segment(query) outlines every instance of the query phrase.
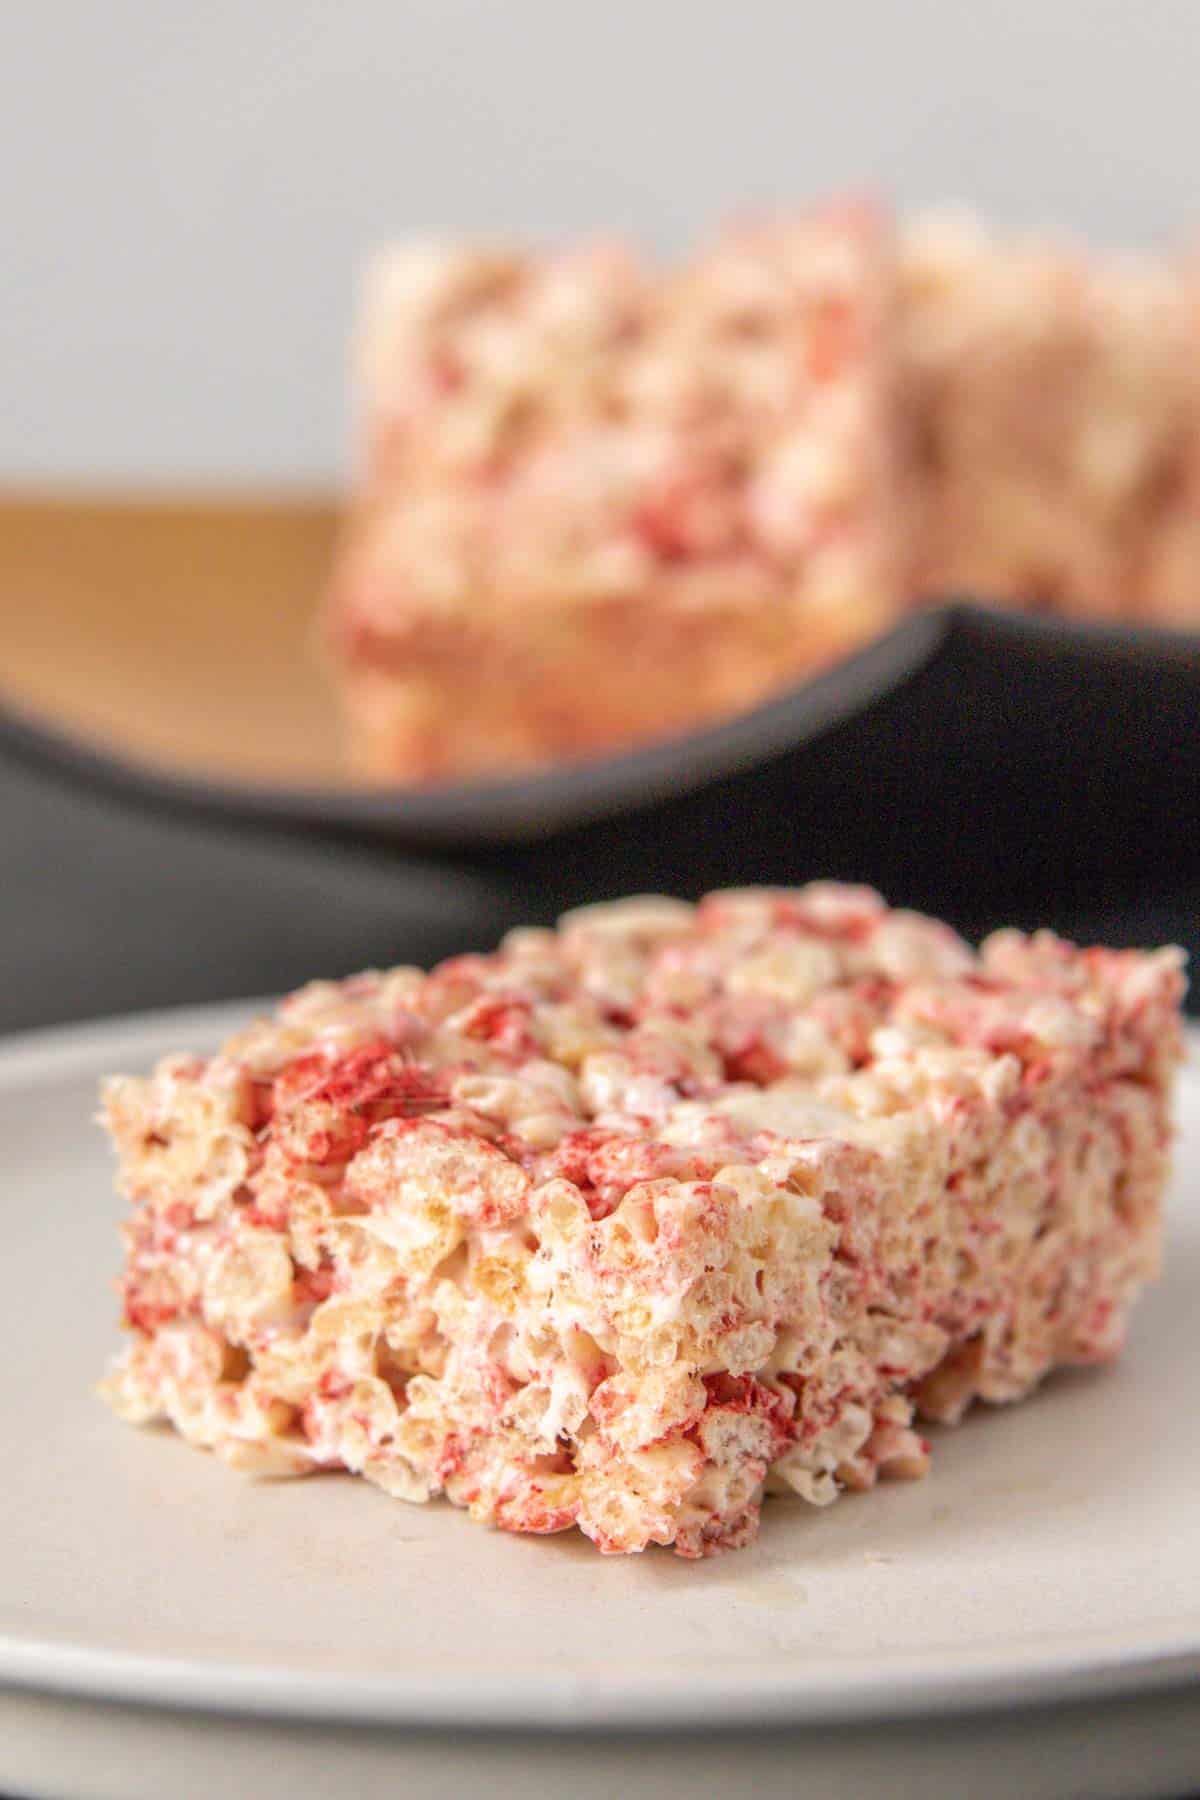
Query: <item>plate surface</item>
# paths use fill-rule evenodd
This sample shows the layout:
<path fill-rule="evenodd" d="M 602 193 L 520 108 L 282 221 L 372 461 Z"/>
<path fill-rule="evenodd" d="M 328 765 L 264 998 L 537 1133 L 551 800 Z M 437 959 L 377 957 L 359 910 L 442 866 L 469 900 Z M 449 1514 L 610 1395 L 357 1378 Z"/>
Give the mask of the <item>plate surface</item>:
<path fill-rule="evenodd" d="M 0 1681 L 63 1695 L 389 1725 L 680 1728 L 703 1723 L 812 1724 L 1137 1690 L 1200 1673 L 1200 1442 L 1190 1400 L 1200 1374 L 1194 1298 L 1200 1283 L 1200 1071 L 1185 1072 L 1166 1276 L 1141 1307 L 1125 1359 L 1115 1369 L 1062 1375 L 1021 1407 L 975 1413 L 961 1429 L 937 1433 L 931 1478 L 844 1500 L 827 1513 L 776 1500 L 752 1549 L 696 1565 L 663 1553 L 604 1560 L 578 1536 L 525 1540 L 481 1529 L 450 1506 L 407 1507 L 348 1477 L 254 1485 L 166 1433 L 134 1431 L 113 1419 L 89 1389 L 116 1341 L 111 1280 L 119 1263 L 107 1147 L 92 1121 L 97 1077 L 116 1068 L 138 1069 L 169 1048 L 214 1045 L 246 1009 L 179 1013 L 15 1040 L 0 1051 L 0 1140 L 5 1147 L 6 1306 L 0 1314 L 0 1430 L 10 1447 L 0 1550 Z"/>

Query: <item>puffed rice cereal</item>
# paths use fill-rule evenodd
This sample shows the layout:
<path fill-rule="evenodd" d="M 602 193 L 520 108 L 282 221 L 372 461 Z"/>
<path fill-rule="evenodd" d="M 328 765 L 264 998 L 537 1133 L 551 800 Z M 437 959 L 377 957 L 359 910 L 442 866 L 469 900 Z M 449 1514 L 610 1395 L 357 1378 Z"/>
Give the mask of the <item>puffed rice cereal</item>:
<path fill-rule="evenodd" d="M 480 774 L 580 756 L 683 729 L 751 706 L 765 691 L 848 651 L 888 623 L 902 556 L 884 347 L 893 281 L 884 218 L 868 205 L 840 204 L 788 223 L 739 226 L 676 271 L 651 270 L 628 249 L 607 243 L 548 254 L 511 246 L 413 244 L 381 255 L 368 282 L 358 353 L 364 424 L 362 483 L 331 600 L 331 637 L 344 691 L 352 757 L 366 775 L 415 779 Z"/>
<path fill-rule="evenodd" d="M 115 1411 L 134 1424 L 164 1420 L 238 1469 L 273 1477 L 346 1469 L 409 1502 L 444 1496 L 500 1529 L 541 1534 L 577 1527 L 605 1553 L 665 1545 L 690 1558 L 744 1545 L 756 1534 L 764 1492 L 790 1490 L 817 1506 L 883 1478 L 921 1477 L 931 1454 L 918 1420 L 957 1421 L 973 1401 L 1014 1401 L 1060 1364 L 1108 1362 L 1120 1349 L 1131 1302 L 1157 1268 L 1172 1076 L 1180 1055 L 1181 953 L 1078 949 L 1047 934 L 998 933 L 977 954 L 940 923 L 889 908 L 869 889 L 821 885 L 712 893 L 695 906 L 657 896 L 583 908 L 550 929 L 515 931 L 495 953 L 306 987 L 210 1057 L 168 1057 L 148 1076 L 110 1079 L 103 1104 L 129 1203 L 121 1293 L 129 1341 L 103 1386 Z"/>
<path fill-rule="evenodd" d="M 730 231 L 677 269 L 657 270 L 617 243 L 550 252 L 475 243 L 407 244 L 380 256 L 369 279 L 358 343 L 363 466 L 328 608 L 328 637 L 343 696 L 350 760 L 368 779 L 416 781 L 495 775 L 661 739 L 745 710 L 862 645 L 918 605 L 961 596 L 1031 608 L 1196 627 L 1200 620 L 1200 279 L 1186 258 L 1097 252 L 1057 237 L 996 234 L 962 211 L 921 212 L 893 233 L 883 208 L 849 203 Z"/>

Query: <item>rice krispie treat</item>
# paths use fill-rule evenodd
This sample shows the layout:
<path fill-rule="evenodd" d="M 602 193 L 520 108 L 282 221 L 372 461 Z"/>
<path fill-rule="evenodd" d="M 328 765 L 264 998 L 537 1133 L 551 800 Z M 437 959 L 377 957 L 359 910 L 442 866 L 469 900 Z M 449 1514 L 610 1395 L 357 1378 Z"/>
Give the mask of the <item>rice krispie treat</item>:
<path fill-rule="evenodd" d="M 370 284 L 358 346 L 366 445 L 361 485 L 330 604 L 330 632 L 355 766 L 368 777 L 407 780 L 487 776 L 605 752 L 671 734 L 744 710 L 873 636 L 915 604 L 956 594 L 1055 610 L 1193 624 L 1200 618 L 1200 292 L 1194 268 L 1162 258 L 1093 254 L 1063 241 L 994 235 L 962 212 L 923 213 L 904 226 L 896 249 L 881 214 L 846 204 L 794 219 L 730 231 L 679 269 L 650 269 L 619 243 L 554 254 L 476 244 L 415 244 L 381 257 Z"/>
<path fill-rule="evenodd" d="M 1062 242 L 994 236 L 969 215 L 947 212 L 922 215 L 905 227 L 900 239 L 901 361 L 912 452 L 912 491 L 917 509 L 912 591 L 928 597 L 957 593 L 1087 615 L 1153 615 L 1160 610 L 1157 540 L 1164 521 L 1174 527 L 1174 508 L 1164 511 L 1163 493 L 1200 424 L 1195 375 L 1199 340 L 1193 318 L 1194 290 L 1182 271 L 1159 258 L 1092 254 Z M 1192 579 L 1193 618 L 1200 617 L 1200 583 Z"/>
<path fill-rule="evenodd" d="M 654 739 L 740 710 L 875 633 L 891 616 L 903 583 L 902 516 L 896 505 L 889 356 L 892 263 L 885 226 L 868 207 L 843 205 L 798 220 L 732 230 L 678 271 L 650 270 L 619 244 L 548 255 L 510 247 L 414 245 L 383 256 L 369 285 L 359 356 L 367 444 L 362 487 L 331 602 L 331 631 L 357 767 L 370 775 L 414 778 L 495 773 Z"/>
<path fill-rule="evenodd" d="M 887 908 L 870 890 L 817 886 L 711 894 L 696 907 L 655 897 L 584 909 L 549 930 L 515 931 L 495 954 L 309 986 L 209 1058 L 176 1056 L 145 1079 L 113 1079 L 104 1100 L 130 1211 L 122 1286 L 129 1343 L 104 1386 L 116 1411 L 133 1422 L 164 1420 L 238 1469 L 273 1476 L 346 1469 L 410 1502 L 444 1494 L 480 1520 L 521 1533 L 579 1528 L 604 1552 L 665 1545 L 694 1558 L 752 1539 L 764 1491 L 791 1490 L 817 1506 L 883 1478 L 924 1475 L 931 1450 L 916 1420 L 956 1421 L 973 1400 L 1016 1400 L 1058 1364 L 1104 1362 L 1119 1352 L 1132 1299 L 1156 1270 L 1182 982 L 1180 954 L 1079 950 L 1048 935 L 998 934 L 976 954 L 938 923 Z"/>
<path fill-rule="evenodd" d="M 1196 439 L 1178 465 L 1175 480 L 1160 505 L 1144 547 L 1135 589 L 1138 616 L 1147 622 L 1193 632 L 1200 628 L 1200 411 L 1198 407 Z"/>
<path fill-rule="evenodd" d="M 1182 264 L 1189 302 L 1189 342 L 1186 358 L 1177 376 L 1181 402 L 1187 425 L 1158 489 L 1135 582 L 1138 615 L 1151 622 L 1194 631 L 1200 628 L 1200 259 L 1194 251 Z"/>

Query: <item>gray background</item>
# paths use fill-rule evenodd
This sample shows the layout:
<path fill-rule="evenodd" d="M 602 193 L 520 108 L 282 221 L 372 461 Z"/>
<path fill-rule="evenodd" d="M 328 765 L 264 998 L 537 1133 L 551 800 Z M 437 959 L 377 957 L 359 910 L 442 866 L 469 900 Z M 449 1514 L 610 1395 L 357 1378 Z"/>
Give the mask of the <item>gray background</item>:
<path fill-rule="evenodd" d="M 393 231 L 451 226 L 560 233 L 617 227 L 670 249 L 724 209 L 865 182 L 908 202 L 960 195 L 1007 221 L 1060 221 L 1099 239 L 1150 242 L 1199 225 L 1199 0 L 908 0 L 908 4 L 593 0 L 203 0 L 43 0 L 10 12 L 0 64 L 0 187 L 4 241 L 0 320 L 0 480 L 323 483 L 345 465 L 344 365 L 354 273 L 369 245 Z"/>

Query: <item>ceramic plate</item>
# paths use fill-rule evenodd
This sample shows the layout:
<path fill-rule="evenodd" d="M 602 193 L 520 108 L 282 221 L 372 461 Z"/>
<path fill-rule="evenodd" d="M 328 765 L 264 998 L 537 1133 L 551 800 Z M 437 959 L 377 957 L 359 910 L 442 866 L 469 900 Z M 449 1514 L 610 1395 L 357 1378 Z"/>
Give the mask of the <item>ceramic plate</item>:
<path fill-rule="evenodd" d="M 1061 1375 L 1019 1408 L 977 1411 L 959 1430 L 937 1432 L 931 1478 L 847 1499 L 827 1513 L 776 1500 L 752 1549 L 695 1565 L 663 1553 L 604 1560 L 579 1536 L 526 1540 L 481 1529 L 449 1506 L 407 1507 L 348 1477 L 253 1485 L 164 1432 L 137 1432 L 115 1421 L 90 1390 L 115 1342 L 116 1220 L 107 1147 L 92 1120 L 97 1078 L 114 1069 L 140 1069 L 168 1048 L 213 1046 L 245 1013 L 215 1008 L 23 1038 L 0 1049 L 5 1304 L 0 1311 L 0 1428 L 6 1448 L 0 1571 L 0 1780 L 30 1792 L 189 1793 L 184 1764 L 220 1740 L 226 1778 L 240 1756 L 265 1755 L 253 1792 L 326 1792 L 303 1781 L 332 1757 L 380 1757 L 380 1788 L 441 1742 L 421 1791 L 441 1792 L 435 1772 L 498 1741 L 568 1758 L 579 1734 L 649 1732 L 677 1747 L 657 1792 L 674 1792 L 702 1731 L 721 1725 L 727 1749 L 752 1727 L 759 1751 L 788 1735 L 792 1783 L 805 1750 L 890 1745 L 892 1792 L 903 1752 L 927 1759 L 935 1742 L 979 1747 L 1004 1710 L 1060 1702 L 1110 1700 L 1107 1718 L 1200 1677 L 1200 1434 L 1193 1423 L 1200 1359 L 1195 1297 L 1200 1288 L 1200 1071 L 1186 1072 L 1166 1274 L 1139 1311 L 1126 1358 L 1113 1369 Z M 1169 1743 L 1159 1726 L 1137 1792 L 1180 1781 L 1189 1734 Z M 875 1792 L 860 1766 L 850 1786 L 820 1792 Z M 578 1792 L 606 1776 L 603 1752 Z M 376 1792 L 363 1761 L 355 1792 Z M 172 1780 L 153 1760 L 172 1755 Z"/>

